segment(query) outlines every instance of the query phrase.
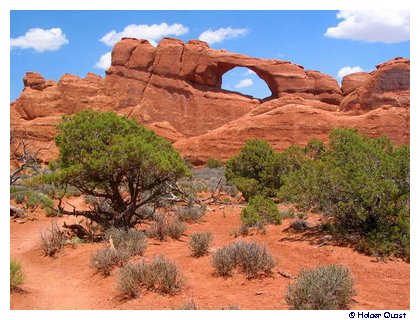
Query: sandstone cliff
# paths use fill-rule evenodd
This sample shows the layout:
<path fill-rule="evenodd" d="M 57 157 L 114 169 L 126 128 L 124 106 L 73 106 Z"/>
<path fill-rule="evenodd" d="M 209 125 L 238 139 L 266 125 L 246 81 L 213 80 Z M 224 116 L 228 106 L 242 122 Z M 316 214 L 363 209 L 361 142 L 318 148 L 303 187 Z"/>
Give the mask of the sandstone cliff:
<path fill-rule="evenodd" d="M 35 148 L 51 141 L 62 115 L 74 113 L 87 108 L 104 111 L 112 111 L 132 117 L 174 143 L 179 150 L 197 164 L 205 162 L 208 157 L 226 159 L 233 155 L 248 138 L 263 138 L 269 140 L 279 150 L 295 143 L 302 144 L 311 138 L 327 139 L 328 133 L 333 127 L 354 127 L 371 136 L 386 134 L 396 143 L 405 143 L 409 141 L 409 85 L 410 63 L 409 59 L 397 58 L 377 66 L 377 70 L 370 73 L 358 73 L 344 77 L 341 88 L 335 79 L 318 71 L 306 70 L 301 66 L 286 61 L 255 58 L 222 50 L 211 50 L 205 42 L 194 40 L 187 43 L 171 38 L 164 38 L 155 49 L 148 41 L 126 38 L 116 44 L 112 52 L 112 63 L 104 79 L 90 72 L 84 79 L 65 73 L 58 82 L 47 80 L 37 73 L 29 71 L 24 78 L 24 89 L 21 95 L 11 106 L 11 129 L 16 137 L 30 140 Z M 221 89 L 222 75 L 237 66 L 250 68 L 267 83 L 272 95 L 263 100 Z M 40 156 L 46 161 L 57 156 L 57 149 L 53 145 Z"/>

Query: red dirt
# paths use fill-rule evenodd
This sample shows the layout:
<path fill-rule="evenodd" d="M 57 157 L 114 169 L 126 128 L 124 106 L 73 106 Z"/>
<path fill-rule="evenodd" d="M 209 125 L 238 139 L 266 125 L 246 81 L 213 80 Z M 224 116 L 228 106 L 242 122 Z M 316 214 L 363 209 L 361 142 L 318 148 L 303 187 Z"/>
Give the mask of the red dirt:
<path fill-rule="evenodd" d="M 89 265 L 91 254 L 104 244 L 80 244 L 73 248 L 68 246 L 55 258 L 44 257 L 39 245 L 39 233 L 50 225 L 51 218 L 47 218 L 41 213 L 35 213 L 38 220 L 22 223 L 11 222 L 11 257 L 18 260 L 22 263 L 26 279 L 21 291 L 11 293 L 11 309 L 176 309 L 192 297 L 201 309 L 219 309 L 230 304 L 239 305 L 241 309 L 289 309 L 284 300 L 285 287 L 294 280 L 283 277 L 276 272 L 277 268 L 296 276 L 300 268 L 337 263 L 348 266 L 355 278 L 357 295 L 354 299 L 353 309 L 410 309 L 410 264 L 397 260 L 378 262 L 373 258 L 359 253 L 350 248 L 336 246 L 329 244 L 322 245 L 323 235 L 304 233 L 297 233 L 287 230 L 290 220 L 285 220 L 281 226 L 268 226 L 266 235 L 260 234 L 242 238 L 265 243 L 278 262 L 271 277 L 249 280 L 240 273 L 226 279 L 214 276 L 209 256 L 198 258 L 191 258 L 188 247 L 188 235 L 196 231 L 211 231 L 214 236 L 212 250 L 235 240 L 229 233 L 240 226 L 240 208 L 229 206 L 222 208 L 214 205 L 215 211 L 207 213 L 203 222 L 189 225 L 187 231 L 180 241 L 171 240 L 163 242 L 150 240 L 144 257 L 147 261 L 160 252 L 177 263 L 186 280 L 185 286 L 179 294 L 171 296 L 144 291 L 137 299 L 125 300 L 120 297 L 116 288 L 117 268 L 106 278 L 96 273 Z M 311 226 L 318 224 L 321 217 L 313 214 L 308 220 Z M 70 221 L 75 218 L 59 218 L 57 222 Z"/>

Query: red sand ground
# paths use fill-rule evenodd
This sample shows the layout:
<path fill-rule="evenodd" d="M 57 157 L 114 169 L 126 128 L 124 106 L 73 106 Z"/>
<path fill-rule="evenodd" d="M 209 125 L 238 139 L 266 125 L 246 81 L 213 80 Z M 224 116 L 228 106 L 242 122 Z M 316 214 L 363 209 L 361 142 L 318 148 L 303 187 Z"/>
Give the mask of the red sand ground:
<path fill-rule="evenodd" d="M 231 206 L 223 208 L 212 206 L 217 210 L 207 213 L 203 222 L 190 225 L 180 241 L 171 240 L 163 242 L 149 240 L 149 245 L 145 253 L 145 259 L 149 260 L 155 255 L 161 253 L 177 263 L 186 280 L 185 286 L 181 292 L 173 296 L 164 296 L 156 293 L 145 291 L 137 299 L 125 300 L 120 297 L 116 287 L 117 267 L 108 278 L 102 276 L 89 266 L 91 254 L 104 244 L 80 244 L 73 248 L 68 246 L 55 258 L 45 257 L 40 247 L 40 232 L 50 225 L 51 218 L 47 218 L 41 213 L 36 213 L 37 220 L 24 223 L 11 222 L 11 257 L 22 263 L 26 279 L 21 291 L 11 293 L 11 309 L 176 309 L 192 297 L 201 309 L 219 309 L 230 304 L 239 305 L 241 309 L 289 309 L 284 300 L 285 287 L 294 280 L 283 277 L 275 271 L 271 277 L 249 280 L 240 273 L 226 279 L 214 276 L 209 257 L 191 258 L 188 247 L 188 236 L 194 231 L 211 231 L 214 236 L 212 250 L 235 240 L 230 234 L 231 230 L 240 226 L 240 208 Z M 291 220 L 285 220 L 281 226 L 269 226 L 265 235 L 260 234 L 242 238 L 265 243 L 278 262 L 274 270 L 278 268 L 296 276 L 300 268 L 336 263 L 348 266 L 355 278 L 357 295 L 354 299 L 353 309 L 410 309 L 409 293 L 410 265 L 400 260 L 390 260 L 386 262 L 379 262 L 375 259 L 358 253 L 352 249 L 328 244 L 319 246 L 323 240 L 322 235 L 295 233 L 287 229 Z M 311 226 L 318 224 L 320 216 L 313 215 L 308 220 Z M 60 225 L 65 221 L 74 221 L 74 217 L 57 219 Z M 75 200 L 75 204 L 80 205 L 80 200 Z"/>

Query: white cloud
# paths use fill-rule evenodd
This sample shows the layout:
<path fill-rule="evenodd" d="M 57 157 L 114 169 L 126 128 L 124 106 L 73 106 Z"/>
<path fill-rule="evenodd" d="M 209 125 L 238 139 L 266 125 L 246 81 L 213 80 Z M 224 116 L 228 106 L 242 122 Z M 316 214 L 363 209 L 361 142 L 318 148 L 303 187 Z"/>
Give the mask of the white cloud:
<path fill-rule="evenodd" d="M 251 70 L 252 69 L 247 69 L 246 71 L 241 74 L 241 76 L 245 76 L 256 75 L 255 71 Z"/>
<path fill-rule="evenodd" d="M 396 43 L 406 41 L 408 41 L 410 37 L 410 15 L 409 11 L 365 11 L 343 10 L 337 14 L 337 18 L 345 20 L 341 22 L 336 26 L 328 28 L 324 35 L 328 37 L 339 39 L 347 39 L 368 42 Z"/>
<path fill-rule="evenodd" d="M 10 39 L 11 45 L 11 49 L 16 48 L 26 49 L 31 48 L 38 52 L 51 51 L 55 51 L 59 49 L 63 45 L 69 43 L 65 35 L 60 28 L 54 28 L 46 30 L 39 28 L 30 28 L 25 34 L 25 35 Z"/>
<path fill-rule="evenodd" d="M 342 79 L 345 76 L 349 74 L 359 72 L 363 72 L 364 70 L 364 69 L 358 66 L 353 67 L 347 66 L 345 66 L 338 71 L 337 76 L 338 79 Z"/>
<path fill-rule="evenodd" d="M 248 29 L 244 28 L 233 28 L 229 27 L 227 28 L 220 28 L 216 30 L 209 29 L 205 31 L 199 36 L 199 40 L 201 40 L 211 44 L 223 42 L 224 40 L 234 38 L 245 35 L 248 33 Z"/>
<path fill-rule="evenodd" d="M 162 24 L 142 25 L 138 25 L 132 24 L 125 27 L 123 31 L 119 32 L 113 30 L 104 35 L 104 36 L 99 40 L 107 45 L 112 46 L 124 37 L 131 37 L 141 39 L 145 39 L 152 43 L 155 47 L 157 42 L 161 39 L 166 36 L 172 35 L 179 36 L 188 32 L 189 28 L 181 24 L 177 23 L 170 25 L 166 23 L 160 23 Z"/>
<path fill-rule="evenodd" d="M 253 85 L 253 80 L 248 78 L 246 79 L 244 79 L 240 81 L 235 86 L 235 88 L 239 89 L 240 88 L 248 87 Z"/>
<path fill-rule="evenodd" d="M 111 65 L 111 52 L 107 52 L 100 57 L 99 61 L 96 62 L 95 67 L 96 68 L 107 70 Z"/>

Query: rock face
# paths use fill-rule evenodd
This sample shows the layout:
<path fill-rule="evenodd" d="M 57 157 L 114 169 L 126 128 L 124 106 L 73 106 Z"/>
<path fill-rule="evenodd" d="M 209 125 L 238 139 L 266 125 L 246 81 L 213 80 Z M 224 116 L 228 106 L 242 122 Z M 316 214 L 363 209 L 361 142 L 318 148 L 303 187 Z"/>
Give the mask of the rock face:
<path fill-rule="evenodd" d="M 279 150 L 293 143 L 304 143 L 308 138 L 319 137 L 326 139 L 329 130 L 337 126 L 355 127 L 370 135 L 388 134 L 396 142 L 401 143 L 409 141 L 409 83 L 410 63 L 408 59 L 398 58 L 377 66 L 377 70 L 370 73 L 359 73 L 344 77 L 341 89 L 335 79 L 318 71 L 306 70 L 301 66 L 286 61 L 255 58 L 222 50 L 211 50 L 205 42 L 194 40 L 187 43 L 171 38 L 164 38 L 155 49 L 148 41 L 125 38 L 114 46 L 112 53 L 112 63 L 104 79 L 90 72 L 84 79 L 65 73 L 57 83 L 45 79 L 38 73 L 28 72 L 23 79 L 25 87 L 21 95 L 11 106 L 11 129 L 16 137 L 32 140 L 34 146 L 44 145 L 53 139 L 56 124 L 60 121 L 62 115 L 71 114 L 87 108 L 102 111 L 112 111 L 134 118 L 175 144 L 178 149 L 196 163 L 202 163 L 210 156 L 221 159 L 226 159 L 236 152 L 247 138 L 258 137 L 269 140 Z M 263 100 L 221 89 L 223 74 L 236 67 L 248 67 L 266 82 L 271 92 L 271 96 Z M 40 156 L 45 160 L 53 159 L 58 153 L 52 142 L 50 149 Z"/>
<path fill-rule="evenodd" d="M 396 58 L 392 60 L 378 65 L 376 70 L 370 73 L 355 73 L 344 77 L 342 86 L 343 92 L 346 96 L 342 101 L 340 106 L 340 110 L 345 111 L 361 111 L 363 112 L 387 105 L 388 106 L 409 108 L 410 100 L 410 59 Z"/>

